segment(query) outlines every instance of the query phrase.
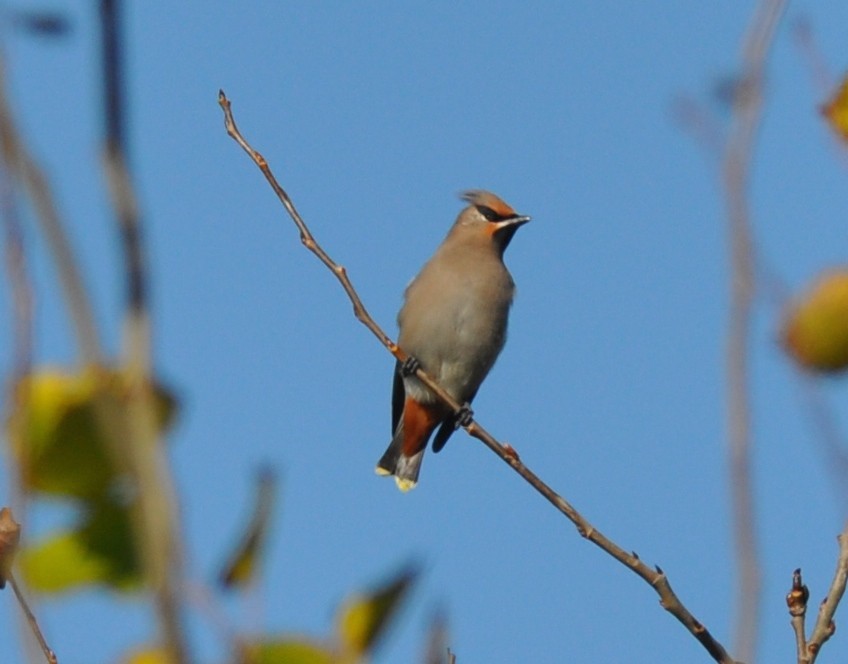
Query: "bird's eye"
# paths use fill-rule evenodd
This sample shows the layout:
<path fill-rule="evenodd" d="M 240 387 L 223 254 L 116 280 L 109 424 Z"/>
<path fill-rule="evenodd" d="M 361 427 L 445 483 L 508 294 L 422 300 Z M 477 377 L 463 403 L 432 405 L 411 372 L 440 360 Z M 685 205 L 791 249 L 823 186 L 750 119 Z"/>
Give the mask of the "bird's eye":
<path fill-rule="evenodd" d="M 497 213 L 492 208 L 478 204 L 477 209 L 481 215 L 485 217 L 488 221 L 493 222 L 498 221 L 503 219 L 503 217 Z"/>

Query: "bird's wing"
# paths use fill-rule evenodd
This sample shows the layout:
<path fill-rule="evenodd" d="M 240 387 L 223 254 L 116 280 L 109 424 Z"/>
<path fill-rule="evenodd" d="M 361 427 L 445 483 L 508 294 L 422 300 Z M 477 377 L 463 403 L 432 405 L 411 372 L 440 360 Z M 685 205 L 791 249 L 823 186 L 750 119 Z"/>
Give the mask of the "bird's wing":
<path fill-rule="evenodd" d="M 456 416 L 451 415 L 443 422 L 437 432 L 433 442 L 433 451 L 437 453 L 443 448 L 456 428 Z"/>
<path fill-rule="evenodd" d="M 445 420 L 443 422 L 437 432 L 433 442 L 433 450 L 436 454 L 445 446 L 453 432 L 457 429 L 457 416 L 452 414 Z M 476 395 L 477 389 L 470 396 L 467 402 L 470 405 Z"/>
<path fill-rule="evenodd" d="M 395 366 L 393 383 L 392 398 L 392 436 L 394 436 L 401 418 L 404 406 L 405 398 L 405 391 L 403 379 L 401 372 L 401 363 L 398 361 Z"/>

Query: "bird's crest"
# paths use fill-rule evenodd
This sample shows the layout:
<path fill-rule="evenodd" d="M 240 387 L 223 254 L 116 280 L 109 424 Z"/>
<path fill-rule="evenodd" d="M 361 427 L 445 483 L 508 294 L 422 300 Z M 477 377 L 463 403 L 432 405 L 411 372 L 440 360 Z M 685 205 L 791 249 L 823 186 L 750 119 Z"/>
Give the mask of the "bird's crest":
<path fill-rule="evenodd" d="M 491 210 L 498 218 L 505 219 L 517 216 L 517 214 L 513 208 L 493 193 L 483 190 L 471 190 L 462 193 L 461 197 L 462 199 L 479 208 L 485 208 Z"/>

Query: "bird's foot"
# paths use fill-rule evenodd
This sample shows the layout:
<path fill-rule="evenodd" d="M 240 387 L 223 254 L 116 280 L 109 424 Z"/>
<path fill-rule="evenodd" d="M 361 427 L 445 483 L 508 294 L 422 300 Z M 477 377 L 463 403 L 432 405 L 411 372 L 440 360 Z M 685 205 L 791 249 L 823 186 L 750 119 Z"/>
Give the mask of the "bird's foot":
<path fill-rule="evenodd" d="M 400 372 L 403 377 L 409 377 L 415 374 L 421 366 L 417 358 L 410 355 L 400 364 Z"/>
<path fill-rule="evenodd" d="M 469 403 L 464 403 L 457 412 L 455 418 L 455 428 L 466 427 L 470 426 L 473 421 L 473 411 L 471 408 Z"/>

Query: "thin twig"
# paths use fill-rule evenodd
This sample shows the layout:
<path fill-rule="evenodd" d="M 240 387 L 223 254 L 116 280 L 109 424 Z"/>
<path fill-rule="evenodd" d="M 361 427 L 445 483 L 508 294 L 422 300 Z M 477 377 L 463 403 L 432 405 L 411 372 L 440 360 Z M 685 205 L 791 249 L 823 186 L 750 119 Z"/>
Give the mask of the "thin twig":
<path fill-rule="evenodd" d="M 796 641 L 796 646 L 797 660 L 798 664 L 805 664 L 809 661 L 806 658 L 805 620 L 803 615 L 791 616 L 791 623 Z"/>
<path fill-rule="evenodd" d="M 808 16 L 801 16 L 794 21 L 791 32 L 794 41 L 805 62 L 817 94 L 823 97 L 831 93 L 834 85 L 834 78 L 817 44 L 811 21 Z"/>
<path fill-rule="evenodd" d="M 835 630 L 833 619 L 836 609 L 842 598 L 848 582 L 848 522 L 837 538 L 839 545 L 839 553 L 836 570 L 826 598 L 820 606 L 818 616 L 812 632 L 807 642 L 808 659 L 803 664 L 813 664 L 820 652 L 822 646 L 833 634 Z"/>
<path fill-rule="evenodd" d="M 56 654 L 48 645 L 45 638 L 38 625 L 37 620 L 30 608 L 18 585 L 14 576 L 9 572 L 8 580 L 14 592 L 20 606 L 25 615 L 35 637 L 44 654 L 46 659 L 49 664 L 58 664 L 58 660 Z"/>
<path fill-rule="evenodd" d="M 786 601 L 791 618 L 791 622 L 796 640 L 796 649 L 798 664 L 803 664 L 807 661 L 806 658 L 807 649 L 805 631 L 805 618 L 809 595 L 808 589 L 803 583 L 801 569 L 794 570 L 792 586 L 790 591 L 786 597 Z"/>
<path fill-rule="evenodd" d="M 153 594 L 160 632 L 171 663 L 180 664 L 189 660 L 181 622 L 182 552 L 177 524 L 175 492 L 171 475 L 159 439 L 153 391 L 148 293 L 143 246 L 142 224 L 127 165 L 123 75 L 123 45 L 121 29 L 120 4 L 119 0 L 101 0 L 102 60 L 104 86 L 105 170 L 120 230 L 127 276 L 126 314 L 124 331 L 123 366 L 131 390 L 126 409 L 126 439 L 109 436 L 121 448 L 114 451 L 116 458 L 122 455 L 138 490 L 137 508 L 133 509 L 135 538 Z"/>
<path fill-rule="evenodd" d="M 587 539 L 634 572 L 650 585 L 659 596 L 661 605 L 682 623 L 716 661 L 725 664 L 734 664 L 734 660 L 710 633 L 686 608 L 673 591 L 665 574 L 659 567 L 652 568 L 642 562 L 635 553 L 629 553 L 606 537 L 586 520 L 576 509 L 543 481 L 521 461 L 514 449 L 499 442 L 476 421 L 472 421 L 465 428 L 469 434 L 481 441 L 573 523 L 581 536 Z M 347 275 L 345 268 L 333 261 L 316 241 L 287 194 L 277 181 L 264 157 L 249 145 L 236 126 L 229 100 L 221 90 L 218 100 L 224 114 L 226 131 L 242 148 L 260 169 L 299 230 L 302 243 L 332 271 L 343 287 L 354 307 L 354 314 L 398 360 L 404 361 L 409 355 L 385 334 L 367 312 Z M 416 375 L 437 397 L 455 413 L 459 412 L 462 406 L 419 367 Z"/>
<path fill-rule="evenodd" d="M 727 346 L 728 416 L 730 479 L 733 509 L 735 546 L 738 571 L 734 649 L 742 661 L 753 661 L 755 657 L 759 619 L 761 584 L 751 472 L 751 447 L 748 348 L 755 288 L 755 273 L 748 195 L 750 168 L 762 113 L 764 72 L 769 48 L 786 4 L 785 0 L 763 0 L 758 5 L 743 44 L 741 75 L 733 98 L 733 117 L 726 149 L 722 175 L 726 196 L 731 259 L 731 302 Z"/>

